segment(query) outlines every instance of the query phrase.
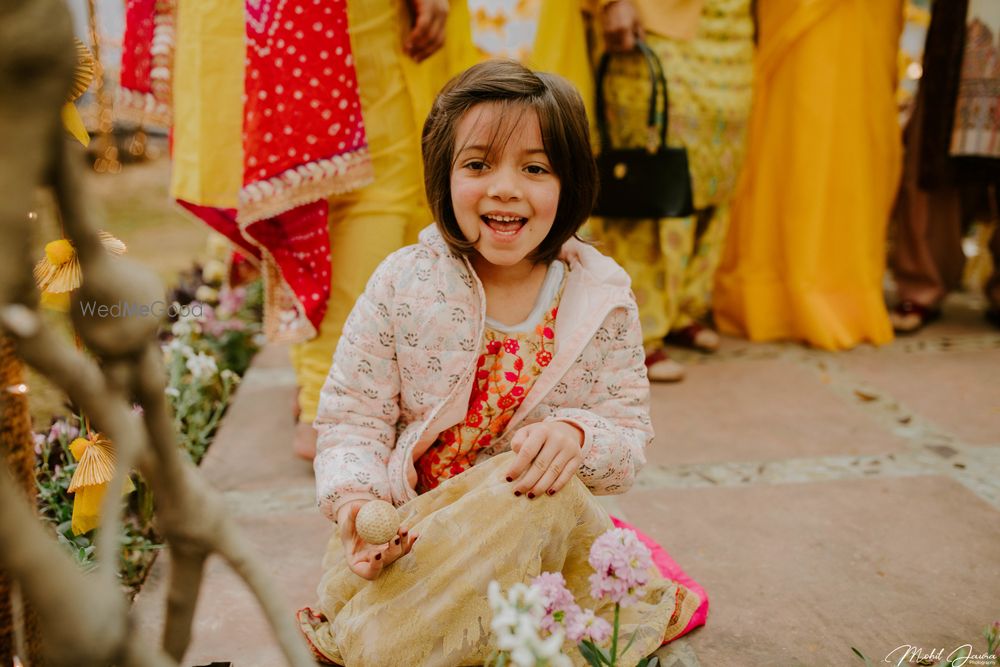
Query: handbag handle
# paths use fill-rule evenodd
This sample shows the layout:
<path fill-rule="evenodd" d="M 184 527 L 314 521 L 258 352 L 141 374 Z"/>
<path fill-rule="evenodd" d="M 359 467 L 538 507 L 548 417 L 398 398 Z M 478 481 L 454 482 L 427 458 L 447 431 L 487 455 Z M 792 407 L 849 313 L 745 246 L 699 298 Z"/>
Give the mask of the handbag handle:
<path fill-rule="evenodd" d="M 646 60 L 652 89 L 650 97 L 647 123 L 650 133 L 650 141 L 655 135 L 655 131 L 659 129 L 660 146 L 666 147 L 669 121 L 669 99 L 667 83 L 660 60 L 652 50 L 642 41 L 637 41 L 637 48 Z M 597 125 L 602 152 L 612 149 L 607 127 L 606 107 L 604 95 L 604 81 L 612 54 L 606 51 L 600 59 L 596 79 L 596 106 Z M 658 85 L 662 91 L 663 109 L 663 124 L 658 122 L 657 113 L 658 89 Z M 655 149 L 651 140 L 649 148 L 652 153 Z"/>

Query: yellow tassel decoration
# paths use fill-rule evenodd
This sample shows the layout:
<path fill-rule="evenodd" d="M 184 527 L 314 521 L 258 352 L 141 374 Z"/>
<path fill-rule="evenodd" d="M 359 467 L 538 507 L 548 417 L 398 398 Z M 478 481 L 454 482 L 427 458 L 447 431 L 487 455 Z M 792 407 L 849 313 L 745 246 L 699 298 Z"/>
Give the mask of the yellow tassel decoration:
<path fill-rule="evenodd" d="M 67 94 L 66 102 L 60 112 L 65 129 L 85 147 L 89 145 L 90 137 L 87 131 L 74 102 L 85 93 L 95 78 L 96 70 L 96 62 L 90 50 L 81 40 L 76 39 L 77 62 L 71 87 Z"/>
<path fill-rule="evenodd" d="M 79 462 L 67 491 L 74 494 L 73 512 L 71 526 L 74 534 L 79 535 L 90 531 L 99 525 L 101 503 L 114 473 L 116 457 L 112 443 L 102 435 L 98 433 L 85 438 L 76 438 L 69 446 L 70 451 Z M 122 494 L 126 495 L 134 490 L 134 485 L 127 477 Z"/>
<path fill-rule="evenodd" d="M 51 265 L 58 267 L 72 260 L 75 256 L 75 250 L 68 240 L 64 239 L 60 239 L 50 242 L 45 247 L 45 252 L 46 258 Z"/>
<path fill-rule="evenodd" d="M 75 249 L 67 239 L 59 239 L 45 245 L 45 257 L 38 261 L 34 268 L 34 277 L 39 288 L 43 292 L 57 293 L 69 292 L 79 287 L 82 281 L 82 273 L 79 261 Z M 105 250 L 116 255 L 121 255 L 125 253 L 127 248 L 123 242 L 107 232 L 98 231 L 99 238 Z"/>
<path fill-rule="evenodd" d="M 89 49 L 80 39 L 76 38 L 75 43 L 77 54 L 77 64 L 74 73 L 74 80 L 70 90 L 67 96 L 67 102 L 73 102 L 84 94 L 93 81 L 95 76 L 96 64 L 93 55 Z"/>
<path fill-rule="evenodd" d="M 49 310 L 57 312 L 68 313 L 70 309 L 70 293 L 66 292 L 62 293 L 42 292 L 40 299 L 40 305 Z"/>

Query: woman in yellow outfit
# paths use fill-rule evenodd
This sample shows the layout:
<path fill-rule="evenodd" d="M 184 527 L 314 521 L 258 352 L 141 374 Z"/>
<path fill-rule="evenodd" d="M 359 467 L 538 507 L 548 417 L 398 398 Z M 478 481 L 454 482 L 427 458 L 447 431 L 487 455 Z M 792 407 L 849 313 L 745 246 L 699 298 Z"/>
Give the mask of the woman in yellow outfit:
<path fill-rule="evenodd" d="M 759 46 L 746 167 L 734 198 L 731 228 L 718 274 L 714 298 L 715 319 L 722 331 L 745 335 L 753 340 L 797 339 L 825 349 L 845 349 L 865 341 L 882 345 L 893 338 L 882 295 L 886 229 L 900 174 L 901 148 L 894 93 L 899 34 L 902 22 L 902 0 L 769 0 L 758 5 Z"/>
<path fill-rule="evenodd" d="M 476 61 L 468 33 L 469 18 L 463 0 L 452 1 L 449 13 L 448 0 L 425 0 L 414 17 L 404 0 L 348 0 L 350 34 L 365 127 L 376 180 L 367 187 L 330 198 L 331 296 L 317 337 L 292 347 L 292 360 L 299 388 L 295 453 L 311 459 L 315 448 L 314 421 L 320 392 L 346 317 L 375 267 L 391 252 L 415 240 L 418 230 L 432 221 L 424 196 L 420 143 L 421 126 L 436 92 L 451 76 Z M 175 89 L 189 93 L 176 95 L 173 197 L 196 204 L 235 208 L 242 177 L 241 140 L 244 31 L 243 3 L 238 0 L 182 0 L 179 6 Z"/>
<path fill-rule="evenodd" d="M 591 0 L 468 0 L 472 40 L 480 59 L 497 58 L 510 58 L 518 61 L 533 70 L 558 74 L 569 80 L 580 92 L 589 116 L 592 120 L 594 90 L 593 75 L 588 54 L 585 12 L 589 10 Z"/>
<path fill-rule="evenodd" d="M 619 0 L 603 4 L 602 17 L 607 48 L 615 53 L 605 83 L 606 99 L 614 117 L 608 128 L 612 143 L 618 146 L 645 146 L 647 139 L 646 119 L 650 92 L 649 75 L 645 58 L 633 51 L 635 38 L 644 35 L 644 41 L 659 58 L 667 78 L 669 95 L 669 144 L 687 148 L 695 214 L 687 217 L 656 219 L 593 219 L 589 225 L 594 237 L 611 256 L 629 272 L 638 304 L 646 347 L 649 378 L 655 381 L 675 381 L 683 378 L 683 367 L 666 356 L 663 339 L 710 353 L 718 347 L 718 335 L 701 324 L 709 309 L 709 298 L 730 215 L 729 203 L 743 159 L 745 132 L 750 113 L 754 29 L 749 0 L 635 0 Z"/>

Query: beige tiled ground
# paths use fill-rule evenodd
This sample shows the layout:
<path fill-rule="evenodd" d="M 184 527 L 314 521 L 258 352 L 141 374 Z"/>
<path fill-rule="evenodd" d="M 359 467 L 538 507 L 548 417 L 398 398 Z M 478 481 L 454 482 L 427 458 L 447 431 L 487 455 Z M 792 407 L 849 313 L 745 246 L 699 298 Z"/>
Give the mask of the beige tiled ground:
<path fill-rule="evenodd" d="M 791 345 L 756 345 L 728 338 L 714 358 L 679 353 L 689 364 L 687 381 L 653 390 L 653 415 L 659 438 L 633 491 L 607 505 L 658 539 L 707 588 L 712 602 L 708 625 L 660 652 L 666 667 L 863 665 L 849 650 L 856 645 L 878 664 L 896 647 L 909 644 L 930 651 L 970 643 L 982 653 L 981 629 L 1000 617 L 1000 371 L 1000 336 L 960 303 L 948 309 L 949 320 L 884 348 L 829 354 Z M 273 347 L 258 357 L 202 468 L 209 480 L 225 493 L 245 533 L 276 577 L 289 613 L 311 601 L 329 526 L 313 507 L 310 466 L 292 458 L 290 406 L 294 384 L 284 351 Z M 221 563 L 212 563 L 205 582 L 187 666 L 227 660 L 240 667 L 283 664 L 254 604 Z M 160 560 L 137 602 L 140 631 L 156 633 L 162 618 L 166 558 Z"/>
<path fill-rule="evenodd" d="M 711 601 L 709 624 L 694 634 L 691 643 L 702 665 L 787 665 L 850 664 L 852 644 L 880 659 L 898 645 L 954 646 L 977 640 L 985 622 L 997 613 L 995 595 L 1000 577 L 1000 544 L 995 510 L 949 478 L 935 477 L 848 480 L 816 483 L 674 490 L 630 494 L 620 505 L 628 519 L 650 530 L 707 590 Z"/>

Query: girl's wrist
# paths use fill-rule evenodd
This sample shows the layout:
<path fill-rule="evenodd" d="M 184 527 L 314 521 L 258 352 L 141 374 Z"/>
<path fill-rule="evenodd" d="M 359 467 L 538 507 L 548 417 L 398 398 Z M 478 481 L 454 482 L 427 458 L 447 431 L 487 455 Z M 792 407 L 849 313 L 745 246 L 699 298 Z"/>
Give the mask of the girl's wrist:
<path fill-rule="evenodd" d="M 571 422 L 562 420 L 556 420 L 555 423 L 569 428 L 564 430 L 566 433 L 571 434 L 576 438 L 576 443 L 579 448 L 582 448 L 585 442 L 585 434 L 582 428 Z"/>

